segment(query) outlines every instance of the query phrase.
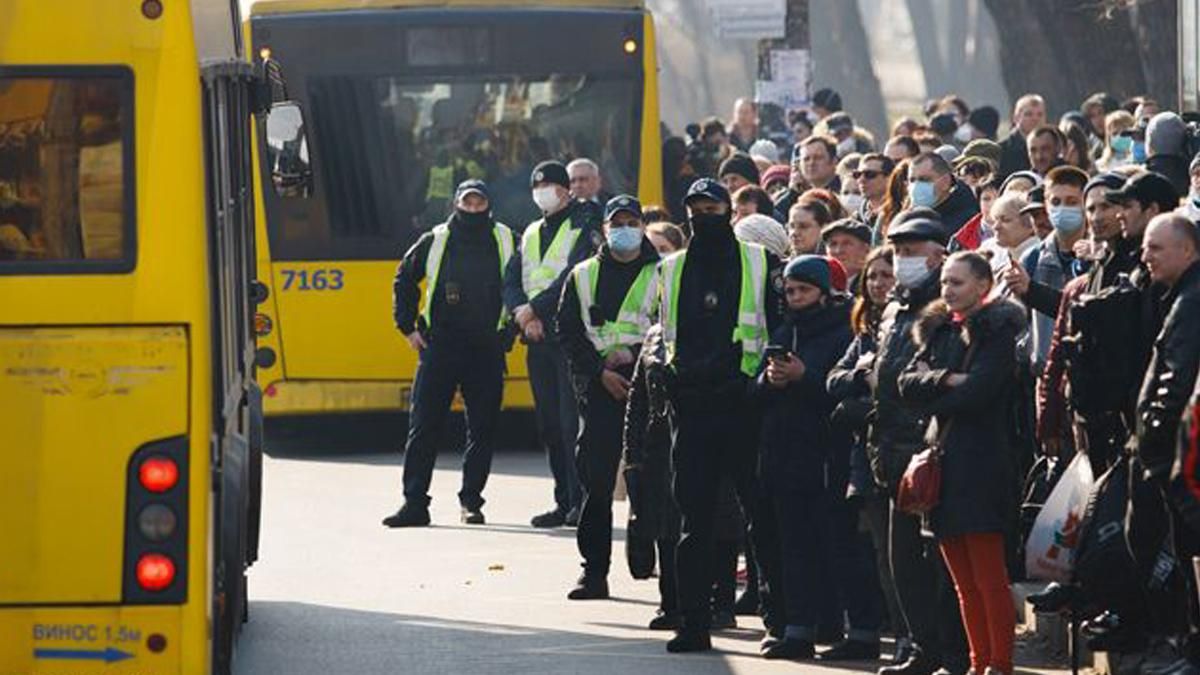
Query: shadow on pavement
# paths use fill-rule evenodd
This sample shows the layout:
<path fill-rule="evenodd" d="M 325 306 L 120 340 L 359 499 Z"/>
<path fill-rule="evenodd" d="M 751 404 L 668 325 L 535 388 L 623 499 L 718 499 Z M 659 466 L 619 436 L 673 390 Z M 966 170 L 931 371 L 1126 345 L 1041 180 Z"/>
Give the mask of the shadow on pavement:
<path fill-rule="evenodd" d="M 637 672 L 719 674 L 734 673 L 721 653 L 672 657 L 663 650 L 665 636 L 655 635 L 632 639 L 509 625 L 481 623 L 341 608 L 297 602 L 253 601 L 235 660 L 236 675 L 262 675 L 280 673 L 294 675 L 428 673 L 442 675 L 473 673 L 606 673 L 633 669 Z"/>

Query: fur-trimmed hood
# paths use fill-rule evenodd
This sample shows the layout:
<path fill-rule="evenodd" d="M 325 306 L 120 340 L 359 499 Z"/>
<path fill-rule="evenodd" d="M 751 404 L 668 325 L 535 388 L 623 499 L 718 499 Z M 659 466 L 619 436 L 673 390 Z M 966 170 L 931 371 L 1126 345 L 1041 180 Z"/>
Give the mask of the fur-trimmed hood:
<path fill-rule="evenodd" d="M 1016 335 L 1027 329 L 1027 311 L 1015 302 L 1005 299 L 996 299 L 987 304 L 968 320 L 965 327 L 965 341 L 969 344 L 977 337 L 986 336 L 1002 328 L 1011 328 Z M 919 349 L 929 344 L 940 329 L 952 322 L 952 313 L 944 300 L 938 299 L 929 304 L 923 311 L 919 319 L 913 324 L 912 336 Z"/>

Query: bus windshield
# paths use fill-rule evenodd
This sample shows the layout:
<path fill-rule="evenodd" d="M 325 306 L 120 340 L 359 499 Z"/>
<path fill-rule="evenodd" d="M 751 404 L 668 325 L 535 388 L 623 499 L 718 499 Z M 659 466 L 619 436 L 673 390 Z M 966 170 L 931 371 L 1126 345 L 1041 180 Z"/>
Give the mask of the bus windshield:
<path fill-rule="evenodd" d="M 380 243 L 404 246 L 450 214 L 455 185 L 471 177 L 485 180 L 491 189 L 493 213 L 498 220 L 519 228 L 539 216 L 529 194 L 529 176 L 534 164 L 545 159 L 592 158 L 599 166 L 608 192 L 636 192 L 640 120 L 640 92 L 635 80 L 617 75 L 554 74 L 541 76 L 499 75 L 416 79 L 399 76 L 315 75 L 308 80 L 311 132 L 317 169 L 314 191 L 324 193 L 325 217 L 288 222 L 271 243 L 276 259 L 308 259 L 330 257 L 345 259 L 390 257 L 402 253 Z"/>

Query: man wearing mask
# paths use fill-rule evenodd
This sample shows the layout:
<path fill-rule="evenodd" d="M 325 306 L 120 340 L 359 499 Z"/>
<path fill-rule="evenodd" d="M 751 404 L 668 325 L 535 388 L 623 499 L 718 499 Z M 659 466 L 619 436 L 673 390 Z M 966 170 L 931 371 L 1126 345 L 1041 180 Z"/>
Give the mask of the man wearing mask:
<path fill-rule="evenodd" d="M 1127 410 L 1068 410 L 1065 387 L 1068 372 L 1067 351 L 1063 338 L 1070 334 L 1069 318 L 1071 305 L 1085 294 L 1095 294 L 1118 283 L 1119 275 L 1136 271 L 1139 243 L 1122 237 L 1119 206 L 1110 201 L 1109 194 L 1124 187 L 1124 178 L 1117 173 L 1105 173 L 1092 178 L 1084 188 L 1085 209 L 1090 240 L 1083 240 L 1077 247 L 1095 262 L 1087 274 L 1074 279 L 1064 287 L 1043 372 L 1039 375 L 1037 391 L 1037 435 L 1047 453 L 1056 456 L 1065 438 L 1073 437 L 1081 441 L 1079 450 L 1086 451 L 1097 476 L 1115 459 L 1132 429 L 1123 415 Z"/>
<path fill-rule="evenodd" d="M 1053 229 L 1052 234 L 1044 239 L 1041 245 L 1029 252 L 1020 264 L 1011 264 L 1004 276 L 1005 283 L 1027 307 L 1035 311 L 1032 329 L 1033 349 L 1031 355 L 1034 374 L 1041 374 L 1044 369 L 1063 288 L 1067 282 L 1079 275 L 1082 270 L 1076 262 L 1074 247 L 1086 234 L 1084 211 L 1084 189 L 1088 182 L 1088 175 L 1074 166 L 1061 166 L 1051 171 L 1046 177 L 1045 190 L 1045 209 Z"/>
<path fill-rule="evenodd" d="M 955 178 L 951 164 L 938 153 L 923 153 L 913 160 L 909 170 L 909 196 L 913 207 L 932 207 L 940 217 L 940 222 L 947 230 L 948 236 L 958 231 L 979 212 L 978 204 L 971 190 L 963 183 Z"/>
<path fill-rule="evenodd" d="M 855 134 L 855 127 L 852 119 L 846 112 L 838 112 L 829 116 L 825 121 L 829 133 L 836 142 L 836 158 L 840 159 L 854 152 L 861 152 Z"/>
<path fill-rule="evenodd" d="M 1064 163 L 1063 156 L 1065 141 L 1063 134 L 1055 127 L 1046 125 L 1039 127 L 1032 132 L 1027 140 L 1030 165 L 1032 170 L 1040 176 L 1046 177 L 1051 170 Z"/>
<path fill-rule="evenodd" d="M 666 258 L 660 266 L 662 326 L 672 380 L 669 391 L 673 412 L 674 497 L 682 516 L 682 533 L 677 552 L 678 593 L 682 627 L 666 647 L 671 653 L 710 650 L 710 596 L 713 580 L 710 564 L 714 553 L 715 508 L 722 475 L 734 479 L 743 510 L 752 520 L 758 427 L 748 395 L 750 381 L 757 373 L 769 334 L 780 322 L 782 281 L 780 261 L 759 246 L 738 241 L 731 226 L 731 204 L 728 192 L 717 181 L 701 179 L 692 184 L 685 201 L 694 235 L 687 250 Z"/>
<path fill-rule="evenodd" d="M 457 187 L 451 219 L 421 236 L 405 255 L 394 278 L 394 321 L 420 358 L 413 385 L 411 415 L 404 460 L 403 483 L 404 505 L 382 521 L 386 527 L 418 527 L 430 524 L 428 493 L 438 448 L 456 389 L 461 389 L 467 410 L 467 440 L 463 458 L 463 481 L 459 497 L 464 524 L 484 524 L 482 493 L 490 472 L 494 438 L 501 405 L 505 359 L 509 339 L 508 322 L 501 295 L 504 270 L 514 252 L 515 240 L 509 228 L 492 220 L 487 186 L 480 180 L 467 180 Z M 427 281 L 423 294 L 419 282 Z"/>
<path fill-rule="evenodd" d="M 504 289 L 505 305 L 511 310 L 528 346 L 527 363 L 540 436 L 546 447 L 554 483 L 555 508 L 532 519 L 533 527 L 549 528 L 577 522 L 582 497 L 574 461 L 574 451 L 578 427 L 578 415 L 565 356 L 554 333 L 563 280 L 573 267 L 591 255 L 602 240 L 602 235 L 591 227 L 581 210 L 581 204 L 570 198 L 568 172 L 560 162 L 548 161 L 536 165 L 531 176 L 532 197 L 545 217 L 526 226 L 517 250 L 506 268 Z"/>
<path fill-rule="evenodd" d="M 868 432 L 867 452 L 876 482 L 891 498 L 889 554 L 899 601 L 909 626 L 915 649 L 907 662 L 879 670 L 881 675 L 929 675 L 940 667 L 956 673 L 967 671 L 966 639 L 958 609 L 957 594 L 940 557 L 926 557 L 921 533 L 921 519 L 898 510 L 895 506 L 896 489 L 912 455 L 923 449 L 928 415 L 900 401 L 897 379 L 917 350 L 911 329 L 927 305 L 940 296 L 940 273 L 948 239 L 946 227 L 930 217 L 905 218 L 903 212 L 887 234 L 894 248 L 897 286 L 881 320 L 878 353 L 867 381 L 872 390 L 874 420 Z"/>
<path fill-rule="evenodd" d="M 1026 147 L 1026 136 L 1046 121 L 1045 103 L 1041 96 L 1034 94 L 1026 94 L 1017 100 L 1014 106 L 1012 129 L 1009 134 L 1001 143 L 1003 150 L 998 173 L 1002 180 L 1012 173 L 1030 168 L 1029 159 Z"/>
<path fill-rule="evenodd" d="M 558 316 L 558 333 L 571 370 L 571 377 L 582 418 L 575 459 L 584 493 L 576 537 L 583 564 L 583 573 L 567 598 L 574 600 L 605 599 L 609 594 L 607 581 L 612 549 L 612 499 L 620 457 L 625 405 L 634 368 L 645 335 L 655 321 L 658 292 L 656 268 L 660 257 L 645 236 L 640 203 L 632 196 L 620 195 L 606 203 L 603 228 L 607 241 L 594 256 L 576 265 L 565 281 Z"/>

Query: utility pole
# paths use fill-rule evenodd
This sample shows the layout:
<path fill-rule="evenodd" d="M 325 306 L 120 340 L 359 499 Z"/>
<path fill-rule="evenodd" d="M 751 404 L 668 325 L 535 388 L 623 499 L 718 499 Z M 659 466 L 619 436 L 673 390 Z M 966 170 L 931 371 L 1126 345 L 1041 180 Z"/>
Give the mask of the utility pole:
<path fill-rule="evenodd" d="M 782 38 L 760 40 L 758 44 L 756 100 L 760 105 L 760 117 L 765 103 L 778 105 L 783 116 L 777 122 L 786 128 L 786 113 L 791 110 L 808 106 L 811 93 L 811 45 L 809 27 L 809 0 L 786 0 L 785 32 Z"/>

